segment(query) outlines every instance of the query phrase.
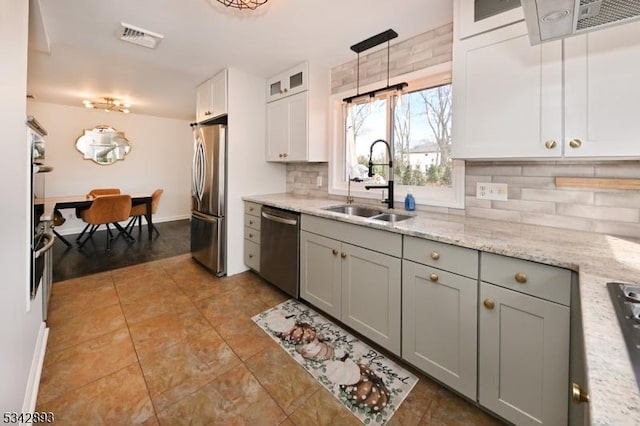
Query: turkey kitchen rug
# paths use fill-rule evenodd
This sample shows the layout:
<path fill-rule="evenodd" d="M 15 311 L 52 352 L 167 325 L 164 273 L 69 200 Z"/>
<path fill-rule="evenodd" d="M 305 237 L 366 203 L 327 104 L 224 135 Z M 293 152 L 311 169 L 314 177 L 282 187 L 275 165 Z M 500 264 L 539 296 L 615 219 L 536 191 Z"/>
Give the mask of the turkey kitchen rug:
<path fill-rule="evenodd" d="M 387 422 L 418 381 L 417 377 L 353 336 L 304 304 L 293 299 L 289 300 L 253 317 L 252 320 L 266 332 L 317 380 L 351 411 L 362 423 L 369 425 L 382 425 Z"/>

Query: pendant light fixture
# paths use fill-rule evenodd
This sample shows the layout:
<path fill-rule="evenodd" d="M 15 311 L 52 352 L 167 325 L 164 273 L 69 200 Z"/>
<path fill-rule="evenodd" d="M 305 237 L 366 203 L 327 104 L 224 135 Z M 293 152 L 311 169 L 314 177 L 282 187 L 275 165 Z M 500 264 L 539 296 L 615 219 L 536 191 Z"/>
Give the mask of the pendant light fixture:
<path fill-rule="evenodd" d="M 373 98 L 378 94 L 393 91 L 400 91 L 409 85 L 405 82 L 400 83 L 393 85 L 389 84 L 390 75 L 389 66 L 390 68 L 389 59 L 390 40 L 395 38 L 399 35 L 394 30 L 390 29 L 355 44 L 350 47 L 351 50 L 357 53 L 357 69 L 356 71 L 357 77 L 356 95 L 349 97 L 343 99 L 343 102 L 350 103 L 354 100 L 363 97 L 368 97 Z M 381 88 L 360 94 L 359 91 L 359 79 L 360 53 L 383 43 L 387 41 L 387 83 L 386 87 Z"/>
<path fill-rule="evenodd" d="M 249 9 L 254 10 L 258 7 L 266 3 L 269 0 L 217 0 L 218 2 L 223 4 L 224 6 L 239 9 Z"/>

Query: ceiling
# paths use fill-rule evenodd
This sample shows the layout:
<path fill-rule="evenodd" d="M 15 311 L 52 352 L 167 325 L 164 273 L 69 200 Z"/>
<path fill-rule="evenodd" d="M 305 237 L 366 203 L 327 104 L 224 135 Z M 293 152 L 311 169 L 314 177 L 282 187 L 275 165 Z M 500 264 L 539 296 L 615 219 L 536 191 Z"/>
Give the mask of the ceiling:
<path fill-rule="evenodd" d="M 132 113 L 190 120 L 195 117 L 195 87 L 223 68 L 231 67 L 266 78 L 300 62 L 311 59 L 331 68 L 356 58 L 356 54 L 349 49 L 351 45 L 390 28 L 400 34 L 393 44 L 452 21 L 452 0 L 405 0 L 401 2 L 386 0 L 272 0 L 254 11 L 230 9 L 213 0 L 30 0 L 30 17 L 28 75 L 28 93 L 38 101 L 77 106 L 81 106 L 83 99 L 99 99 L 105 96 L 118 98 L 131 104 Z M 118 40 L 122 31 L 121 22 L 164 35 L 163 39 L 154 50 Z"/>

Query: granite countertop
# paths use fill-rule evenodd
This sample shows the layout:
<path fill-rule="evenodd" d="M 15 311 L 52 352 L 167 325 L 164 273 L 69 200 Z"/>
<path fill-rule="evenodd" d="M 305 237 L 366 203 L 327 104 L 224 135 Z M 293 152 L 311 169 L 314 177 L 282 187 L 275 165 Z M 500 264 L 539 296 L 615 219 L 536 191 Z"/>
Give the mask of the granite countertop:
<path fill-rule="evenodd" d="M 321 210 L 325 207 L 345 204 L 344 197 L 337 199 L 309 197 L 291 194 L 269 194 L 243 197 L 245 200 L 308 214 L 429 239 L 479 250 L 570 269 L 578 272 L 584 337 L 591 419 L 593 425 L 640 425 L 640 394 L 626 347 L 606 285 L 609 281 L 640 282 L 640 241 L 600 234 L 523 224 L 473 218 L 459 215 L 414 211 L 415 217 L 405 221 L 390 223 Z M 396 208 L 397 213 L 407 213 Z"/>

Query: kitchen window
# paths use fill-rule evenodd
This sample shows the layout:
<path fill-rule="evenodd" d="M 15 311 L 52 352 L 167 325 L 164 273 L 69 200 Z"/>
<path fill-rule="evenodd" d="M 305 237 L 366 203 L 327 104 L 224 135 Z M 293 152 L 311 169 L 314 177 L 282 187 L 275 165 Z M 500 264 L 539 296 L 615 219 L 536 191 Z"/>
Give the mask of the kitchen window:
<path fill-rule="evenodd" d="M 374 166 L 372 178 L 367 177 L 370 147 L 375 140 L 382 139 L 390 143 L 393 155 L 394 171 L 395 202 L 401 202 L 407 193 L 412 193 L 420 205 L 462 208 L 464 204 L 464 162 L 451 160 L 451 122 L 452 118 L 451 79 L 449 70 L 433 75 L 422 75 L 408 81 L 409 86 L 401 92 L 392 92 L 347 103 L 340 102 L 340 113 L 335 115 L 341 124 L 334 148 L 331 194 L 346 194 L 348 178 L 360 178 L 366 181 L 361 183 L 351 182 L 352 197 L 382 198 L 380 189 L 364 190 L 364 184 L 386 184 L 389 172 L 386 166 Z M 372 157 L 373 163 L 380 164 L 388 163 L 386 147 L 382 144 L 375 144 Z"/>

